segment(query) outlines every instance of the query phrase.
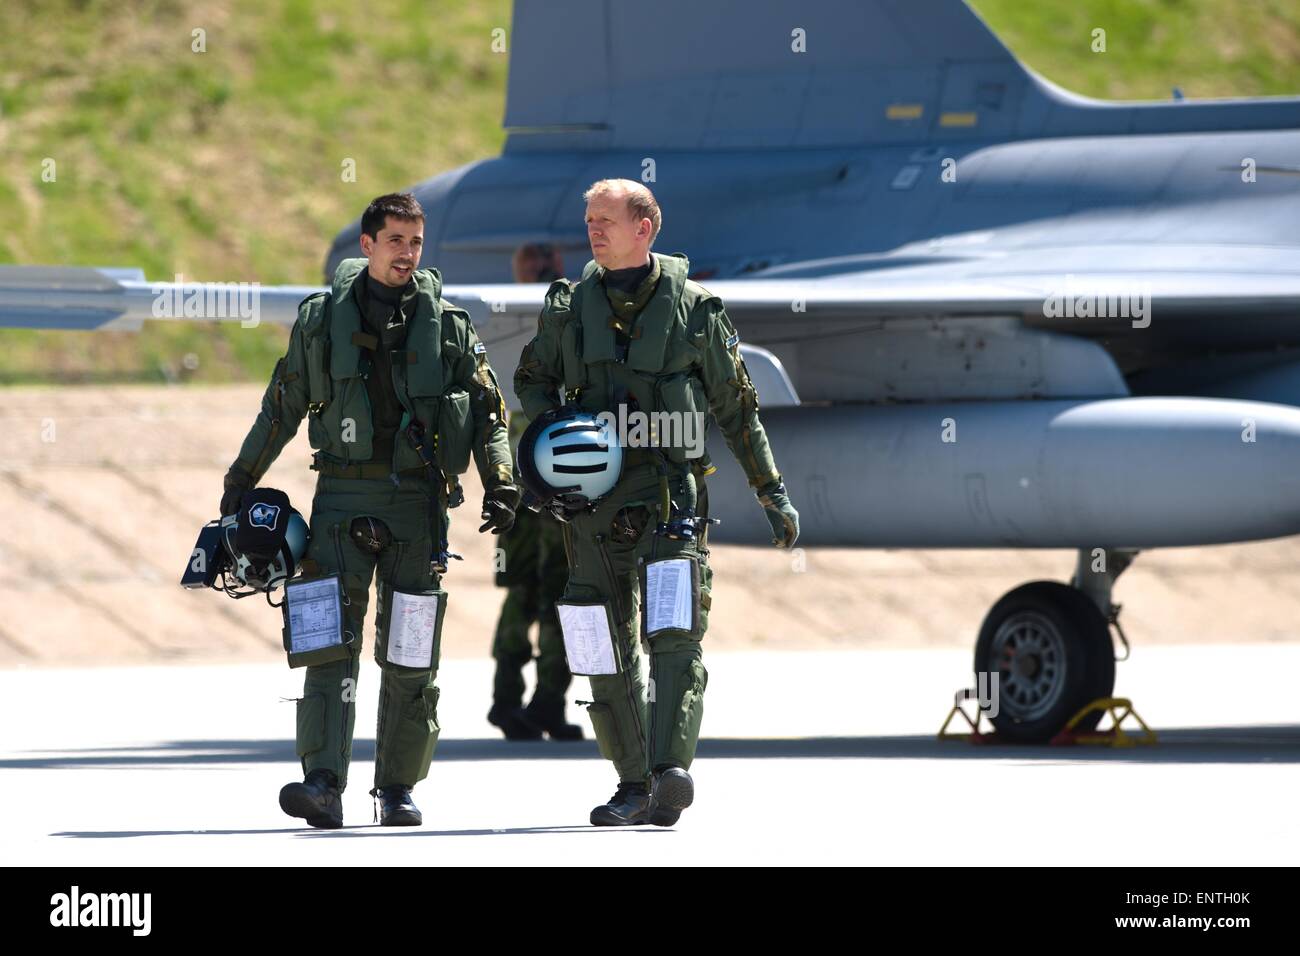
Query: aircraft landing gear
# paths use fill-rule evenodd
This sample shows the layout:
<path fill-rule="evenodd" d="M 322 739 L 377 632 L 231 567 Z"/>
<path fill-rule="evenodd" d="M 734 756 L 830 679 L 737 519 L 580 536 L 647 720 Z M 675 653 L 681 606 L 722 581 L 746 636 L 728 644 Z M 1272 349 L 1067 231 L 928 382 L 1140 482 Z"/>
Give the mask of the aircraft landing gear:
<path fill-rule="evenodd" d="M 1045 743 L 1052 739 L 1081 708 L 1097 699 L 1112 697 L 1115 677 L 1115 654 L 1109 630 L 1119 610 L 1109 601 L 1114 581 L 1133 560 L 1136 551 L 1080 550 L 1078 570 L 1070 585 L 1049 581 L 1028 582 L 1007 593 L 991 608 L 980 629 L 975 650 L 975 672 L 997 674 L 997 716 L 989 717 L 1000 737 L 1014 742 Z M 1096 727 L 1102 712 L 1088 714 L 1074 729 L 1086 732 Z"/>

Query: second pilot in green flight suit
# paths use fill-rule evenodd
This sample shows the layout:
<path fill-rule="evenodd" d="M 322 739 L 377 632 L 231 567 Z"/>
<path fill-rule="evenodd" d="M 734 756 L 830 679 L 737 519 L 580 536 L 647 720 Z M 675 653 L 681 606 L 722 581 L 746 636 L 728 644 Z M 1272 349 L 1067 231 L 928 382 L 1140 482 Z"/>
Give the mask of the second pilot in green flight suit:
<path fill-rule="evenodd" d="M 712 576 L 702 518 L 708 511 L 704 479 L 712 470 L 705 455 L 692 457 L 686 447 L 660 444 L 660 448 L 628 447 L 619 484 L 592 509 L 577 513 L 565 527 L 570 572 L 564 602 L 608 602 L 615 625 L 621 671 L 590 678 L 593 698 L 589 712 L 602 754 L 614 764 L 620 781 L 614 797 L 590 813 L 593 825 L 673 824 L 695 796 L 690 769 L 700 732 L 707 673 L 702 662 L 701 641 L 707 628 Z M 777 546 L 792 548 L 798 535 L 798 516 L 787 496 L 758 416 L 757 396 L 739 353 L 739 340 L 720 300 L 689 278 L 686 258 L 649 252 L 662 218 L 650 189 L 632 180 L 603 180 L 588 190 L 586 221 L 594 260 L 577 283 L 559 279 L 549 288 L 534 339 L 523 349 L 514 384 L 525 414 L 534 418 L 565 403 L 597 415 L 625 410 L 713 417 L 766 514 Z M 639 571 L 641 562 L 673 556 L 692 561 L 692 627 L 659 631 L 648 638 L 649 676 L 644 675 L 636 610 L 643 597 Z M 660 533 L 672 522 L 693 524 L 694 535 Z"/>

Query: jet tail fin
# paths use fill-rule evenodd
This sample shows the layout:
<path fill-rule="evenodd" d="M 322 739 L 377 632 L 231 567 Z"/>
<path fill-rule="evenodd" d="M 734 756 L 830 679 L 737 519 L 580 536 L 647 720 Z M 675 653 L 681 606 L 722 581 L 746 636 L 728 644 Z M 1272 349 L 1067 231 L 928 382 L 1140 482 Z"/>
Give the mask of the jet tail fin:
<path fill-rule="evenodd" d="M 917 144 L 1059 136 L 1284 127 L 1300 123 L 1300 99 L 1111 103 L 1075 96 L 1042 79 L 1021 63 L 963 0 L 812 0 L 799 4 L 750 0 L 657 0 L 652 4 L 615 0 L 517 0 L 515 8 L 506 118 L 507 152 L 844 147 L 897 143 Z"/>
<path fill-rule="evenodd" d="M 658 0 L 651 5 L 610 0 L 522 0 L 516 3 L 506 119 L 511 149 L 564 148 L 618 149 L 654 145 L 657 149 L 843 145 L 912 139 L 937 123 L 963 130 L 978 107 L 1010 114 L 1028 89 L 1027 75 L 1007 49 L 961 0 L 821 0 L 798 5 L 747 0 Z"/>

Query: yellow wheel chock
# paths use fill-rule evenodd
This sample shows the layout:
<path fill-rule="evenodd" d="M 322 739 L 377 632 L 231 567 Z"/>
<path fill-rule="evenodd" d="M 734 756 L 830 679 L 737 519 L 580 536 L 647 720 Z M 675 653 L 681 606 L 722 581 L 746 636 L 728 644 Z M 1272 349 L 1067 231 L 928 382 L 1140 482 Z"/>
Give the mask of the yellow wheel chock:
<path fill-rule="evenodd" d="M 1157 736 L 1134 710 L 1131 701 L 1126 698 L 1098 698 L 1082 708 L 1050 742 L 1053 745 L 1071 745 L 1075 744 L 1104 745 L 1115 747 L 1132 747 L 1140 744 L 1148 745 L 1157 743 Z M 1085 716 L 1096 711 L 1108 711 L 1113 725 L 1105 730 L 1086 731 L 1080 732 L 1074 729 Z M 1130 715 L 1141 728 L 1141 734 L 1130 734 L 1120 725 Z"/>
<path fill-rule="evenodd" d="M 974 744 L 981 744 L 993 742 L 995 733 L 990 722 L 990 730 L 982 733 L 979 728 L 981 718 L 988 720 L 975 698 L 976 714 L 973 720 L 962 706 L 963 700 L 959 690 L 957 700 L 940 730 L 938 734 L 938 740 L 966 740 Z M 952 722 L 954 717 L 960 714 L 970 728 L 970 733 L 958 732 L 949 733 L 947 729 Z"/>
<path fill-rule="evenodd" d="M 1099 698 L 1081 708 L 1058 734 L 1051 739 L 1050 744 L 1055 746 L 1070 745 L 1102 745 L 1114 747 L 1129 747 L 1158 743 L 1157 736 L 1134 709 L 1128 698 Z M 938 740 L 965 740 L 973 744 L 988 744 L 1001 742 L 991 724 L 988 731 L 980 731 L 981 718 L 987 719 L 976 701 L 976 711 L 973 719 L 962 706 L 963 700 L 959 696 L 938 734 Z M 1105 730 L 1079 731 L 1074 730 L 1086 715 L 1098 711 L 1109 712 L 1113 726 Z M 971 732 L 949 732 L 948 728 L 958 714 L 966 722 Z M 1126 731 L 1122 725 L 1123 721 L 1130 717 L 1141 727 L 1141 734 Z"/>

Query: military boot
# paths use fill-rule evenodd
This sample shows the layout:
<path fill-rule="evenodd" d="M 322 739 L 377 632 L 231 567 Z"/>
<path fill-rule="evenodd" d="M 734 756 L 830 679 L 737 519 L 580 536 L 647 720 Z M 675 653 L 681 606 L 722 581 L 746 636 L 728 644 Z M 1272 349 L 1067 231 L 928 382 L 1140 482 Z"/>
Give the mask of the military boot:
<path fill-rule="evenodd" d="M 529 722 L 545 731 L 552 740 L 575 741 L 585 739 L 580 725 L 568 723 L 565 718 L 565 704 L 563 698 L 552 700 L 540 700 L 535 696 L 523 712 Z"/>
<path fill-rule="evenodd" d="M 590 821 L 593 826 L 629 826 L 647 823 L 650 798 L 646 786 L 642 783 L 620 783 L 617 790 L 608 802 L 594 808 L 590 816 Z"/>
<path fill-rule="evenodd" d="M 413 802 L 410 786 L 395 784 L 382 788 L 377 788 L 370 791 L 371 795 L 377 798 L 380 812 L 376 812 L 381 826 L 422 826 L 422 814 Z"/>
<path fill-rule="evenodd" d="M 543 730 L 529 719 L 524 709 L 518 706 L 512 707 L 500 704 L 494 704 L 487 715 L 488 722 L 501 729 L 506 739 L 514 741 L 527 740 L 542 740 Z"/>
<path fill-rule="evenodd" d="M 343 824 L 341 792 L 337 784 L 337 777 L 331 770 L 317 769 L 310 772 L 302 783 L 290 783 L 283 787 L 279 796 L 280 806 L 285 813 L 291 816 L 304 818 L 310 826 L 320 828 L 340 828 Z"/>
<path fill-rule="evenodd" d="M 672 826 L 678 821 L 681 811 L 692 804 L 694 793 L 693 780 L 685 770 L 674 767 L 670 767 L 654 774 L 651 792 L 651 805 L 648 817 L 649 822 L 658 826 Z"/>

